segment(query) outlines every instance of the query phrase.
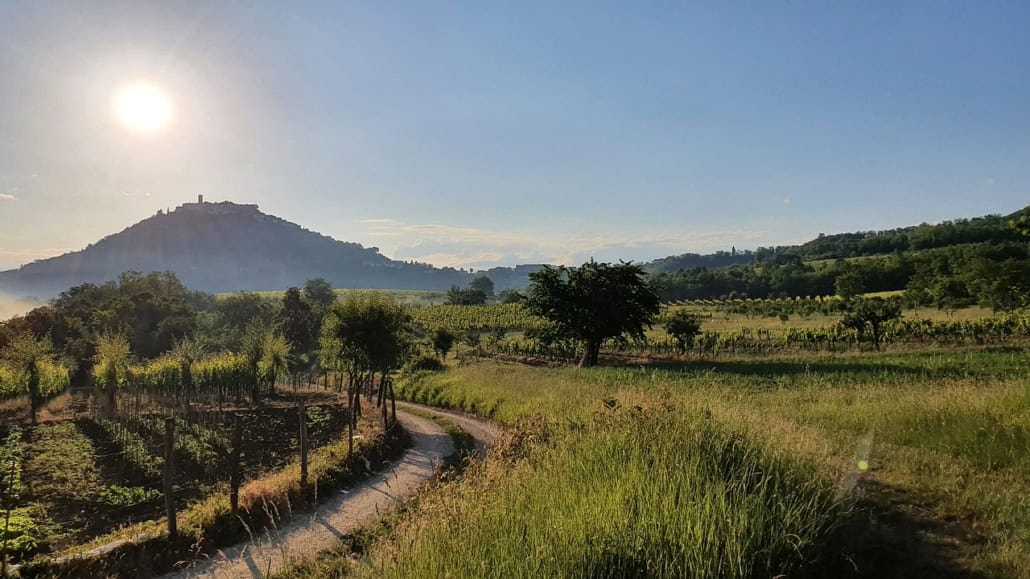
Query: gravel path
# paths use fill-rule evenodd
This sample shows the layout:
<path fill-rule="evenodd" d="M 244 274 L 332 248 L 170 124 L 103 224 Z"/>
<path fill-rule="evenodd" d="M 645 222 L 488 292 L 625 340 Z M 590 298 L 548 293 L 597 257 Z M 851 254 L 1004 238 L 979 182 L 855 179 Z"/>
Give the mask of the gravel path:
<path fill-rule="evenodd" d="M 411 409 L 441 417 L 456 425 L 473 437 L 475 446 L 480 456 L 485 455 L 486 449 L 501 433 L 502 429 L 495 423 L 472 415 L 454 411 L 440 409 L 413 403 L 397 401 L 398 409 Z"/>
<path fill-rule="evenodd" d="M 164 575 L 164 579 L 220 578 L 258 578 L 284 570 L 291 562 L 315 556 L 322 551 L 336 546 L 343 535 L 369 524 L 399 501 L 415 493 L 418 488 L 434 476 L 444 458 L 454 453 L 453 442 L 443 429 L 431 420 L 403 411 L 409 409 L 439 416 L 457 425 L 471 435 L 479 452 L 485 453 L 486 446 L 495 440 L 502 430 L 491 422 L 465 414 L 398 401 L 398 420 L 411 436 L 412 446 L 388 471 L 375 475 L 356 487 L 321 505 L 316 512 L 299 516 L 282 528 L 262 532 L 255 540 L 222 550 L 209 560 L 196 563 L 186 569 Z"/>
<path fill-rule="evenodd" d="M 413 444 L 389 470 L 375 475 L 356 487 L 321 505 L 315 512 L 298 516 L 282 528 L 262 532 L 255 540 L 222 550 L 210 559 L 163 577 L 180 579 L 193 578 L 255 578 L 282 571 L 289 562 L 313 556 L 336 545 L 343 535 L 369 524 L 399 501 L 411 495 L 423 484 L 433 477 L 443 459 L 454 452 L 453 442 L 442 428 L 430 420 L 398 410 L 398 420 L 409 433 Z"/>

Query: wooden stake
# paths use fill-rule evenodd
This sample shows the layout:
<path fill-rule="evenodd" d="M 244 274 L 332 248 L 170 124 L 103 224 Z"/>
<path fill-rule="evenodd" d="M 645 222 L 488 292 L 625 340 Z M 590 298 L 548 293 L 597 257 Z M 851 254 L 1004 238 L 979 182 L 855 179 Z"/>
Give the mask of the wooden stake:
<path fill-rule="evenodd" d="M 301 475 L 300 482 L 302 490 L 307 487 L 308 471 L 308 446 L 307 439 L 306 416 L 305 407 L 303 398 L 298 398 L 298 407 L 300 427 L 299 430 L 301 459 Z"/>
<path fill-rule="evenodd" d="M 165 427 L 164 483 L 165 504 L 168 523 L 168 529 L 170 538 L 175 539 L 177 535 L 177 524 L 173 490 L 174 466 L 174 436 L 175 422 L 174 418 L 166 418 Z"/>
<path fill-rule="evenodd" d="M 234 423 L 233 446 L 230 469 L 230 500 L 232 513 L 236 513 L 238 509 L 239 490 L 242 480 L 242 472 L 240 464 L 242 445 L 242 422 L 240 414 L 234 414 Z"/>

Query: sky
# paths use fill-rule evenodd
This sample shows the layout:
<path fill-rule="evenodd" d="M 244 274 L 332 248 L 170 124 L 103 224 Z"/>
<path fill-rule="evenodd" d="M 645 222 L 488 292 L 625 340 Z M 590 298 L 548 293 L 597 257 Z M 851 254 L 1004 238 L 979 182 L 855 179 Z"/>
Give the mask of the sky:
<path fill-rule="evenodd" d="M 76 249 L 203 193 L 207 200 L 258 204 L 262 210 L 342 240 L 379 247 L 388 257 L 461 267 L 655 258 L 673 254 L 796 243 L 823 233 L 876 229 L 1010 211 L 1030 204 L 1030 5 L 1026 2 L 430 2 L 193 2 L 6 0 L 0 3 L 0 269 Z M 158 88 L 170 104 L 170 119 L 160 131 L 144 133 L 126 125 L 111 108 L 120 89 L 139 81 Z"/>

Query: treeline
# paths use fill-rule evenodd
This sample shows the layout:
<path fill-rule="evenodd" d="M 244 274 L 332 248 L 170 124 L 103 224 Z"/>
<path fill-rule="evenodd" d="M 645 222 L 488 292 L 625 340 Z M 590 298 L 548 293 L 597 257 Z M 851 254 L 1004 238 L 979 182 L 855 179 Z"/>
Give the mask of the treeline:
<path fill-rule="evenodd" d="M 302 290 L 294 288 L 279 299 L 266 298 L 254 293 L 241 292 L 217 300 L 214 295 L 188 290 L 172 272 L 149 273 L 125 272 L 115 281 L 102 284 L 83 284 L 64 291 L 49 304 L 36 308 L 25 314 L 0 323 L 0 350 L 7 352 L 25 335 L 44 341 L 46 353 L 72 369 L 72 382 L 84 383 L 88 380 L 104 336 L 123 336 L 132 357 L 139 360 L 154 359 L 188 342 L 207 353 L 246 351 L 270 332 L 283 336 L 294 346 L 290 364 L 298 368 L 311 362 L 323 316 L 335 299 L 331 285 L 322 279 L 309 280 Z"/>
<path fill-rule="evenodd" d="M 840 259 L 818 263 L 805 262 L 799 255 L 781 254 L 751 264 L 720 269 L 703 268 L 654 275 L 653 279 L 659 284 L 664 302 L 696 299 L 771 298 L 837 295 L 848 297 L 873 292 L 907 290 L 917 304 L 951 308 L 977 304 L 999 311 L 1015 309 L 1030 290 L 1030 253 L 1025 239 L 1000 243 L 977 243 L 853 260 Z"/>
<path fill-rule="evenodd" d="M 937 224 L 929 224 L 886 230 L 824 235 L 794 248 L 784 248 L 787 252 L 801 257 L 805 260 L 833 259 L 887 254 L 899 252 L 917 251 L 965 244 L 1014 242 L 1021 239 L 1020 234 L 1008 225 L 1010 221 L 1026 211 L 1025 209 L 1010 216 L 993 215 L 975 218 L 947 221 Z"/>

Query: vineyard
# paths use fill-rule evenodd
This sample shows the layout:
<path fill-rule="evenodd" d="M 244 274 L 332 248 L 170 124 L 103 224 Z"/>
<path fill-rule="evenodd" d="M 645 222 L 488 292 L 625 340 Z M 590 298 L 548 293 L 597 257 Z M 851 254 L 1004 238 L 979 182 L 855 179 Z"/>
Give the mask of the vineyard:
<path fill-rule="evenodd" d="M 175 531 L 190 541 L 232 542 L 275 522 L 294 510 L 362 474 L 364 461 L 385 458 L 399 446 L 396 432 L 385 437 L 383 418 L 361 416 L 342 403 L 337 388 L 301 389 L 274 385 L 282 371 L 240 355 L 225 353 L 191 360 L 175 353 L 142 363 L 129 363 L 117 339 L 103 345 L 93 372 L 93 390 L 73 392 L 80 410 L 62 419 L 24 428 L 8 427 L 3 433 L 4 480 L 0 480 L 0 509 L 14 521 L 5 533 L 6 557 L 16 563 L 43 556 L 36 565 L 47 565 L 45 556 L 71 553 L 123 538 L 142 538 L 128 548 L 140 548 Z M 52 382 L 43 371 L 41 383 L 62 391 L 67 379 Z M 344 380 L 335 374 L 326 381 L 338 386 Z M 366 395 L 374 396 L 374 388 L 368 384 Z"/>
<path fill-rule="evenodd" d="M 671 356 L 675 355 L 716 356 L 728 354 L 764 354 L 782 351 L 817 351 L 838 352 L 872 347 L 868 336 L 839 324 L 847 303 L 835 297 L 765 300 L 699 300 L 672 304 L 666 307 L 644 340 L 609 340 L 603 345 L 606 351 L 637 355 Z M 415 321 L 429 329 L 442 328 L 468 337 L 481 354 L 538 358 L 557 361 L 571 361 L 581 356 L 580 346 L 572 341 L 543 341 L 533 336 L 533 330 L 545 326 L 545 321 L 532 315 L 520 303 L 482 306 L 441 305 L 414 309 Z M 1018 315 L 992 316 L 982 310 L 956 312 L 952 319 L 942 315 L 928 317 L 925 310 L 910 309 L 902 319 L 885 324 L 882 339 L 884 345 L 931 346 L 996 344 L 1030 339 L 1030 318 Z M 661 326 L 678 310 L 694 311 L 702 323 L 702 331 L 686 351 Z M 813 316 L 817 319 L 797 323 L 802 316 Z M 774 320 L 774 324 L 761 323 L 767 319 Z"/>

